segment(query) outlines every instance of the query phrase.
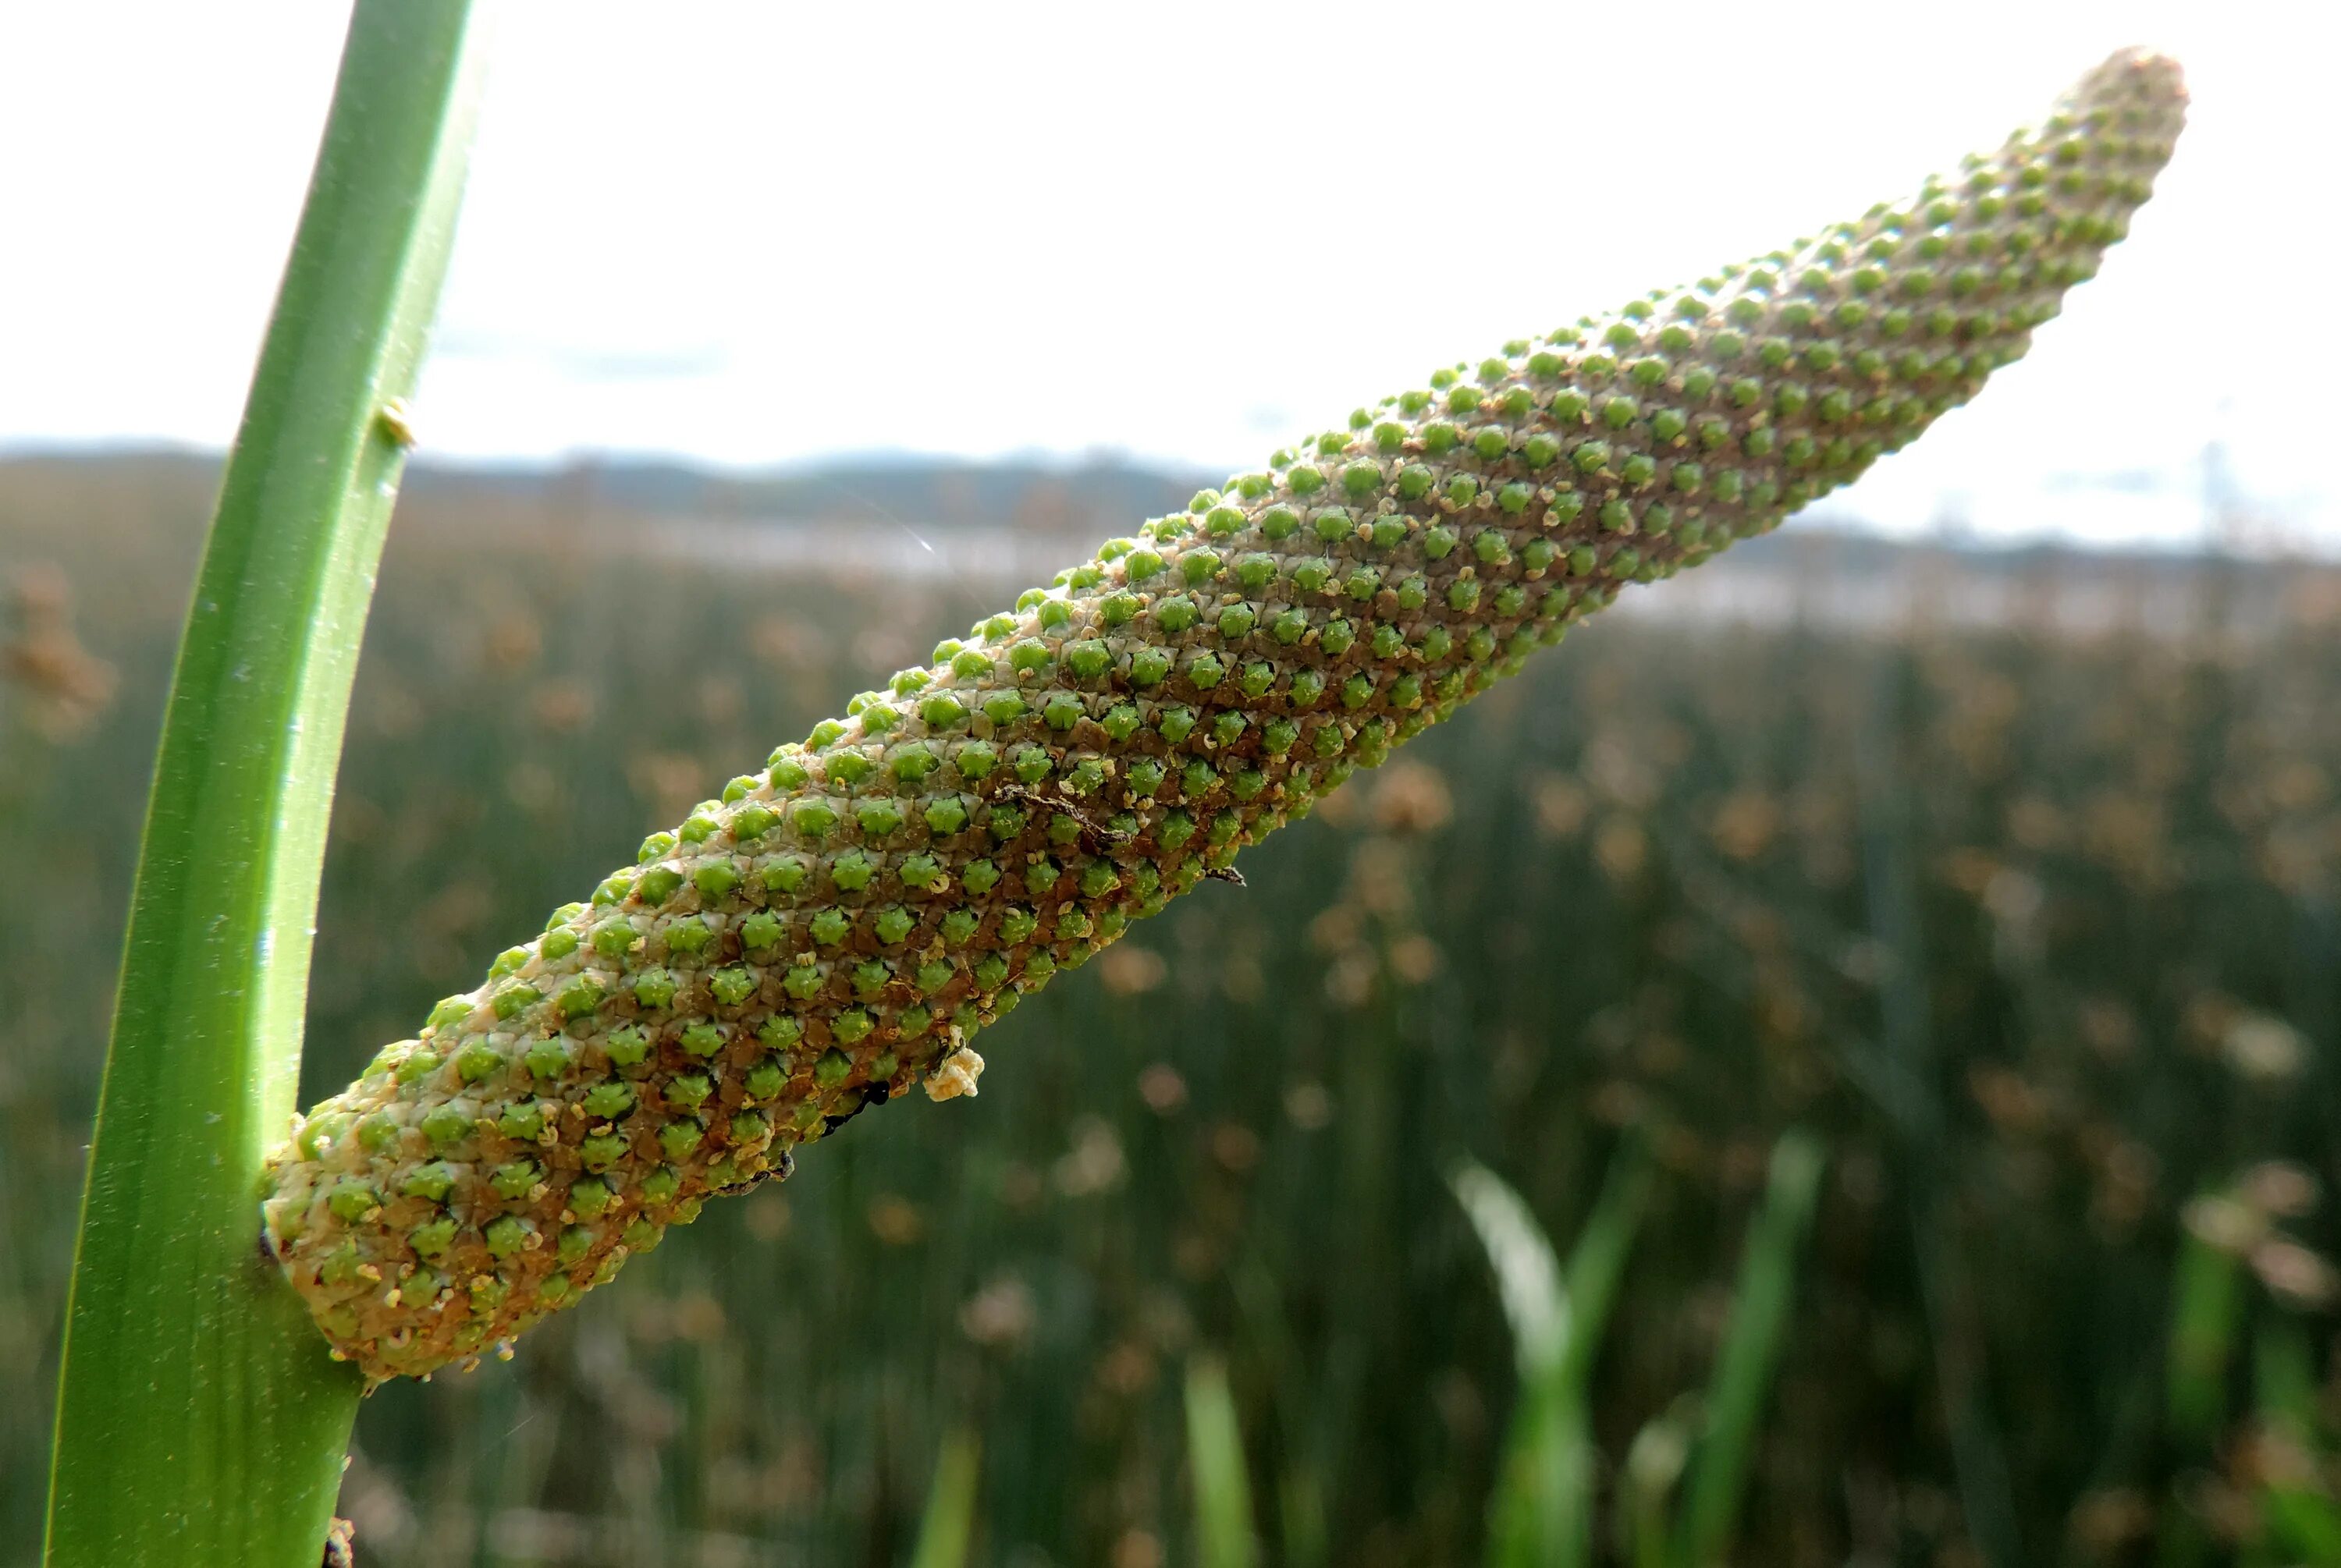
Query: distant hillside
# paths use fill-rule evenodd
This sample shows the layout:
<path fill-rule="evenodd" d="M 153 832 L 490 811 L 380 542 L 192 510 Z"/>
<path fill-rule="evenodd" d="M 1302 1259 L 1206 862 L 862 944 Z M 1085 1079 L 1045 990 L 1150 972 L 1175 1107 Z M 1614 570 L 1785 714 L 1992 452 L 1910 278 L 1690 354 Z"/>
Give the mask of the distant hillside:
<path fill-rule="evenodd" d="M 539 558 L 555 548 L 735 573 L 860 581 L 876 575 L 931 581 L 984 597 L 1044 579 L 1099 541 L 1182 505 L 1210 476 L 1148 469 L 1109 458 L 1069 465 L 1031 461 L 990 463 L 878 454 L 755 475 L 662 463 L 589 461 L 554 468 L 415 466 L 405 486 L 393 535 L 393 555 L 483 552 Z M 1774 625 L 1815 620 L 1861 626 L 2022 621 L 2070 633 L 2128 624 L 2173 632 L 2212 620 L 2246 632 L 2341 613 L 2341 572 L 2329 564 L 2169 553 L 1896 541 L 1840 526 L 1804 524 L 1739 548 L 1721 563 L 1625 601 L 1641 613 Z M 0 574 L 48 559 L 81 580 L 98 571 L 116 599 L 152 591 L 173 616 L 216 483 L 217 460 L 181 452 L 32 455 L 0 461 Z"/>
<path fill-rule="evenodd" d="M 1173 473 L 1102 458 L 1070 465 L 1023 460 L 992 463 L 881 455 L 846 458 L 768 473 L 724 473 L 671 463 L 590 461 L 556 468 L 474 469 L 419 465 L 407 488 L 417 500 L 457 502 L 488 494 L 556 498 L 584 510 L 726 521 L 900 519 L 927 529 L 1002 525 L 1041 532 L 1118 532 L 1131 521 L 1180 507 L 1200 486 L 1225 480 L 1204 472 Z"/>
<path fill-rule="evenodd" d="M 606 520 L 615 517 L 686 517 L 703 521 L 902 520 L 924 530 L 1004 526 L 1044 533 L 1107 535 L 1183 504 L 1198 488 L 1225 477 L 1140 467 L 1108 456 L 1070 464 L 1025 460 L 987 463 L 880 453 L 765 472 L 720 471 L 663 461 L 583 461 L 563 465 L 487 466 L 416 462 L 404 482 L 403 511 L 425 516 L 463 513 Z M 65 489 L 208 502 L 218 471 L 216 457 L 175 451 L 121 451 L 41 454 L 0 459 L 0 484 L 12 495 Z"/>

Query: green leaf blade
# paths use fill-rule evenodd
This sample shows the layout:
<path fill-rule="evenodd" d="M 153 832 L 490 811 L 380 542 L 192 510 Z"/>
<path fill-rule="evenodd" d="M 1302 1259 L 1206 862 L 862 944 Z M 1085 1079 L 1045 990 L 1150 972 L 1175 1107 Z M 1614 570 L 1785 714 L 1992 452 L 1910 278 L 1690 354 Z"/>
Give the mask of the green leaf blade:
<path fill-rule="evenodd" d="M 1525 1384 L 1537 1383 L 1560 1363 L 1570 1337 L 1569 1303 L 1557 1252 L 1523 1198 L 1494 1172 L 1468 1160 L 1452 1171 L 1449 1184 L 1480 1243 L 1497 1280 L 1499 1299 L 1513 1338 L 1519 1371 Z"/>
<path fill-rule="evenodd" d="M 980 1472 L 981 1443 L 973 1430 L 961 1428 L 949 1434 L 940 1453 L 911 1568 L 966 1568 L 972 1544 Z"/>
<path fill-rule="evenodd" d="M 1705 1430 L 1691 1456 L 1688 1493 L 1678 1541 L 1676 1568 L 1709 1568 L 1725 1561 L 1753 1459 L 1755 1441 L 1789 1325 L 1800 1253 L 1817 1206 L 1827 1155 L 1818 1138 L 1801 1130 L 1785 1134 L 1773 1149 L 1766 1192 L 1745 1244 L 1728 1324 L 1705 1400 Z"/>
<path fill-rule="evenodd" d="M 1620 1148 L 1564 1265 L 1524 1197 L 1489 1169 L 1467 1159 L 1450 1174 L 1449 1184 L 1490 1261 L 1514 1342 L 1521 1384 L 1489 1510 L 1489 1562 L 1492 1568 L 1571 1568 L 1592 1561 L 1595 1470 L 1588 1380 L 1652 1183 L 1647 1150 L 1638 1135 Z"/>
<path fill-rule="evenodd" d="M 1194 1491 L 1194 1520 L 1200 1568 L 1256 1568 L 1259 1562 L 1250 1485 L 1236 1407 L 1224 1366 L 1215 1358 L 1199 1357 L 1190 1363 L 1184 1391 L 1190 1465 Z"/>

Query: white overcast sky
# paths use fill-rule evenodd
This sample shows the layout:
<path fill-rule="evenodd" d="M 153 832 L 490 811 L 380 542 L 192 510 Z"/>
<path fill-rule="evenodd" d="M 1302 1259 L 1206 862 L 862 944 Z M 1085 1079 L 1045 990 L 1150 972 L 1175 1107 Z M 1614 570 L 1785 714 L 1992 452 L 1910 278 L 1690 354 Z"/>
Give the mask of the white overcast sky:
<path fill-rule="evenodd" d="M 1956 5 L 1606 4 L 787 5 L 517 0 L 505 14 L 468 205 L 417 413 L 426 453 L 466 460 L 645 452 L 759 467 L 843 452 L 1124 453 L 1230 470 L 1446 363 L 1848 217 L 2037 114 L 2057 89 L 2118 45 L 2151 42 L 2185 61 L 2195 97 L 2191 129 L 2130 241 L 1984 399 L 1866 480 L 1852 508 L 1905 528 L 1955 511 L 1986 531 L 2186 540 L 2199 527 L 2197 455 L 2216 436 L 2256 514 L 2283 533 L 2341 546 L 2341 314 L 2330 303 L 2336 248 L 2336 25 L 2330 5 L 1964 0 Z M 315 0 L 0 2 L 0 449 L 155 441 L 217 448 L 229 439 L 314 154 L 348 7 Z"/>

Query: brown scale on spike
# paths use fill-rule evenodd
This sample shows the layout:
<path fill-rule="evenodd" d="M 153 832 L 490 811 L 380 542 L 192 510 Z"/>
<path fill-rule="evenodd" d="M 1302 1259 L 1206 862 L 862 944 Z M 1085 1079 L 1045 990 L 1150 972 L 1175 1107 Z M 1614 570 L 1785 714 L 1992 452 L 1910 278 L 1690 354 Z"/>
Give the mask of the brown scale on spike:
<path fill-rule="evenodd" d="M 374 1378 L 424 1374 L 509 1339 L 695 1216 L 703 1196 L 754 1185 L 862 1109 L 923 1083 L 937 1098 L 974 1089 L 972 1036 L 1061 969 L 1074 968 L 1347 778 L 1467 700 L 1619 590 L 1698 563 L 1851 480 L 1980 389 L 2122 234 L 2178 134 L 2185 94 L 2171 61 L 2126 53 L 2087 76 L 2043 123 L 1895 203 L 1778 252 L 1450 371 L 1274 458 L 1072 568 L 767 759 L 493 965 L 482 987 L 440 1004 L 416 1038 L 386 1047 L 355 1084 L 311 1110 L 272 1159 L 266 1239 L 337 1351 Z"/>

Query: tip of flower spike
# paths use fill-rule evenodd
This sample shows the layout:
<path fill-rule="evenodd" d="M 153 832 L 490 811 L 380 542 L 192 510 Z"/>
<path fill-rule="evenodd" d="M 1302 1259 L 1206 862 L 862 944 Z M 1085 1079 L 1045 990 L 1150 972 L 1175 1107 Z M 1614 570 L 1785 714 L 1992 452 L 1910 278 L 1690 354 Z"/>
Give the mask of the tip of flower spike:
<path fill-rule="evenodd" d="M 2135 46 L 2115 52 L 2071 85 L 2057 101 L 2047 124 L 2079 135 L 2127 143 L 2139 163 L 2157 166 L 2167 160 L 2184 119 L 2188 99 L 2183 69 L 2176 57 L 2149 47 Z"/>
<path fill-rule="evenodd" d="M 2071 101 L 2079 102 L 2127 95 L 2181 106 L 2187 101 L 2183 68 L 2174 56 L 2154 48 L 2141 45 L 2117 50 L 2079 80 L 2067 94 Z"/>

